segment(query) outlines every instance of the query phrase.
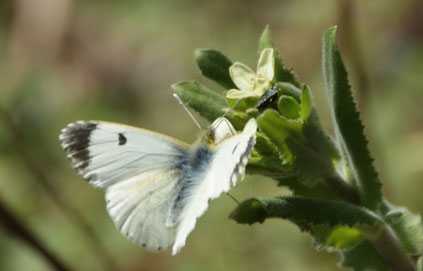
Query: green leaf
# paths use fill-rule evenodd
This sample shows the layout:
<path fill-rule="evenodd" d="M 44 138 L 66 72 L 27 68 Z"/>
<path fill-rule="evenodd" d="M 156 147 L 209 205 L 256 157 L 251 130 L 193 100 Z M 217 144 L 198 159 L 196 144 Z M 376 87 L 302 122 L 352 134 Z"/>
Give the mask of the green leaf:
<path fill-rule="evenodd" d="M 240 223 L 246 223 L 251 224 L 258 222 L 262 223 L 266 218 L 280 218 L 287 219 L 295 223 L 303 230 L 310 230 L 310 227 L 319 225 L 338 226 L 342 225 L 352 227 L 356 226 L 365 227 L 368 232 L 373 231 L 377 232 L 384 223 L 382 219 L 375 213 L 364 208 L 342 202 L 308 198 L 302 197 L 275 197 L 273 198 L 252 198 L 241 203 L 232 213 L 229 217 Z"/>
<path fill-rule="evenodd" d="M 269 177 L 274 178 L 283 178 L 288 176 L 292 176 L 293 172 L 292 166 L 288 165 L 280 158 L 278 154 L 273 154 L 269 155 L 256 157 L 252 157 L 249 159 L 246 171 L 249 174 L 258 174 Z"/>
<path fill-rule="evenodd" d="M 278 105 L 279 112 L 286 118 L 292 120 L 294 120 L 298 118 L 300 114 L 300 106 L 299 104 L 293 97 L 284 95 L 279 98 Z"/>
<path fill-rule="evenodd" d="M 320 183 L 312 187 L 305 185 L 303 180 L 298 176 L 290 176 L 285 178 L 278 178 L 277 180 L 279 186 L 286 186 L 292 191 L 294 196 L 299 196 L 315 198 L 330 200 L 341 200 L 339 196 L 333 192 L 330 188 Z"/>
<path fill-rule="evenodd" d="M 289 120 L 278 114 L 275 110 L 271 109 L 267 109 L 257 118 L 257 122 L 262 132 L 264 132 L 269 139 L 278 147 L 278 149 L 288 163 L 292 162 L 292 155 L 289 149 L 286 144 L 286 140 L 290 134 L 294 134 L 297 137 L 301 138 L 301 125 L 298 121 Z"/>
<path fill-rule="evenodd" d="M 259 53 L 265 49 L 267 48 L 271 48 L 275 49 L 271 36 L 270 27 L 269 25 L 266 25 L 265 29 L 263 31 L 259 40 Z"/>
<path fill-rule="evenodd" d="M 270 28 L 268 24 L 262 33 L 262 34 L 259 40 L 259 54 L 262 51 L 267 48 L 273 48 L 275 51 L 275 72 L 274 81 L 279 82 L 288 82 L 298 87 L 300 87 L 300 83 L 296 75 L 290 70 L 285 68 L 283 64 L 282 59 L 279 53 L 275 47 L 271 38 Z"/>
<path fill-rule="evenodd" d="M 288 165 L 284 161 L 280 156 L 277 148 L 270 140 L 266 135 L 260 132 L 256 132 L 256 143 L 254 147 L 256 154 L 251 157 L 248 163 L 247 168 L 247 173 L 252 174 L 258 174 L 274 178 L 283 178 L 287 176 L 291 176 L 293 174 L 293 170 L 292 166 Z"/>
<path fill-rule="evenodd" d="M 262 155 L 271 155 L 275 153 L 277 153 L 277 148 L 270 140 L 267 136 L 260 132 L 256 132 L 256 143 L 254 148 Z"/>
<path fill-rule="evenodd" d="M 257 118 L 257 122 L 262 124 L 263 127 L 262 130 L 274 143 L 278 143 L 283 140 L 286 135 L 290 132 L 298 133 L 296 134 L 300 135 L 301 131 L 301 124 L 297 121 L 289 120 L 280 115 L 278 112 L 272 109 L 269 109 L 265 111 Z"/>
<path fill-rule="evenodd" d="M 297 102 L 301 103 L 301 90 L 292 84 L 291 83 L 283 82 L 279 82 L 274 85 L 277 87 L 278 93 L 279 96 L 286 95 L 291 96 L 295 98 Z"/>
<path fill-rule="evenodd" d="M 226 115 L 226 117 L 232 124 L 236 129 L 237 130 L 241 130 L 243 129 L 245 125 L 251 117 L 245 112 L 244 112 L 229 108 L 225 108 L 224 111 L 224 112 Z"/>
<path fill-rule="evenodd" d="M 406 253 L 413 254 L 421 254 L 423 247 L 423 229 L 422 220 L 420 215 L 416 215 L 412 213 L 406 208 L 397 208 L 393 210 L 400 213 L 399 217 L 391 222 L 392 227 L 400 241 L 402 247 Z"/>
<path fill-rule="evenodd" d="M 290 120 L 282 116 L 272 109 L 266 109 L 257 119 L 257 123 L 263 133 L 277 146 L 279 151 L 284 159 L 288 164 L 293 165 L 297 173 L 301 175 L 301 180 L 308 185 L 313 186 L 323 178 L 328 176 L 332 176 L 334 171 L 330 156 L 321 154 L 318 151 L 320 147 L 316 148 L 311 144 L 315 141 L 308 142 L 304 137 L 302 131 L 302 125 L 300 121 Z M 318 142 L 316 144 L 325 144 L 328 142 Z"/>
<path fill-rule="evenodd" d="M 307 120 L 310 116 L 313 111 L 313 101 L 312 97 L 311 92 L 308 86 L 304 86 L 304 87 L 301 93 L 301 111 L 300 116 L 301 114 L 301 119 L 303 122 Z"/>
<path fill-rule="evenodd" d="M 361 195 L 362 204 L 370 209 L 375 210 L 382 199 L 381 185 L 376 172 L 372 165 L 373 160 L 367 148 L 367 141 L 364 135 L 364 128 L 360 120 L 348 81 L 347 77 L 347 73 L 341 59 L 335 40 L 336 27 L 331 27 L 324 33 L 323 42 L 323 69 L 328 99 L 336 137 L 338 143 L 350 167 L 358 189 Z"/>
<path fill-rule="evenodd" d="M 204 76 L 216 82 L 220 85 L 226 89 L 232 89 L 236 88 L 236 87 L 231 78 L 229 72 L 229 68 L 233 63 L 225 55 L 220 52 L 216 50 L 208 49 L 197 49 L 195 52 L 195 56 L 197 64 L 201 71 Z"/>
<path fill-rule="evenodd" d="M 258 109 L 256 108 L 249 108 L 245 111 L 250 118 L 257 118 L 257 117 L 259 113 Z"/>
<path fill-rule="evenodd" d="M 293 165 L 296 170 L 301 176 L 305 184 L 309 186 L 314 186 L 325 178 L 328 177 L 333 176 L 335 171 L 333 165 L 329 156 L 325 156 L 320 154 L 309 142 L 304 142 L 296 137 L 294 136 L 288 136 L 285 141 L 286 145 L 292 154 L 293 156 Z"/>
<path fill-rule="evenodd" d="M 255 108 L 258 98 L 256 97 L 247 97 L 242 100 L 236 105 L 235 109 L 241 111 L 245 111 L 252 108 Z M 235 99 L 227 98 L 229 105 L 232 106 L 239 100 L 237 99 Z"/>
<path fill-rule="evenodd" d="M 224 114 L 225 110 L 229 110 L 229 106 L 224 96 L 208 89 L 202 86 L 198 83 L 194 81 L 189 82 L 183 82 L 172 85 L 172 87 L 179 96 L 187 105 L 197 111 L 202 116 L 211 122 L 220 117 Z"/>
<path fill-rule="evenodd" d="M 330 252 L 336 249 L 348 249 L 352 247 L 359 242 L 364 238 L 363 234 L 358 230 L 350 227 L 344 226 L 337 226 L 333 227 L 323 226 L 314 226 L 311 230 L 313 237 L 314 245 L 319 249 L 324 248 Z"/>
<path fill-rule="evenodd" d="M 363 271 L 367 270 L 378 271 L 386 271 L 390 269 L 370 242 L 366 240 L 364 240 L 349 250 L 345 251 L 341 253 L 342 256 L 340 264 L 343 267 L 347 268 L 351 268 L 356 271 Z"/>
<path fill-rule="evenodd" d="M 343 249 L 350 248 L 361 240 L 363 239 L 363 235 L 356 229 L 349 227 L 343 226 L 339 226 L 334 228 L 328 236 L 326 242 L 327 246 L 333 247 L 339 249 Z"/>
<path fill-rule="evenodd" d="M 339 160 L 339 153 L 332 139 L 326 132 L 322 127 L 322 126 L 316 112 L 311 92 L 308 86 L 304 84 L 301 94 L 301 119 L 303 123 L 302 131 L 305 138 L 309 146 L 317 152 L 323 158 L 327 160 L 326 164 L 330 161 L 335 161 Z"/>
<path fill-rule="evenodd" d="M 269 216 L 266 209 L 264 204 L 260 200 L 255 198 L 251 198 L 243 202 L 230 214 L 229 218 L 234 219 L 237 223 L 244 224 L 252 224 L 258 222 L 263 223 L 265 219 Z"/>

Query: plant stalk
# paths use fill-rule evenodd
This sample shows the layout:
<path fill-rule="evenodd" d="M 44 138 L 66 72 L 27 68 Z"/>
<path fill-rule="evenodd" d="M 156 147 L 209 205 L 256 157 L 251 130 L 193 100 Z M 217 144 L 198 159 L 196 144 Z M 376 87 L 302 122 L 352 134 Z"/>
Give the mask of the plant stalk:
<path fill-rule="evenodd" d="M 398 239 L 390 226 L 386 225 L 380 232 L 377 238 L 369 238 L 380 255 L 384 260 L 392 269 L 394 271 L 414 271 L 416 268 L 401 246 Z M 340 196 L 347 202 L 356 205 L 361 205 L 360 198 L 358 191 L 339 176 L 325 178 L 328 185 Z"/>
<path fill-rule="evenodd" d="M 415 271 L 416 267 L 411 260 L 406 254 L 400 245 L 398 240 L 395 235 L 392 229 L 387 225 L 381 231 L 376 239 L 371 240 L 374 246 L 378 252 L 385 261 L 392 269 L 394 271 Z"/>
<path fill-rule="evenodd" d="M 334 176 L 332 177 L 328 177 L 325 179 L 327 184 L 342 198 L 347 202 L 352 204 L 355 205 L 361 205 L 360 195 L 356 189 L 340 177 L 338 176 Z"/>

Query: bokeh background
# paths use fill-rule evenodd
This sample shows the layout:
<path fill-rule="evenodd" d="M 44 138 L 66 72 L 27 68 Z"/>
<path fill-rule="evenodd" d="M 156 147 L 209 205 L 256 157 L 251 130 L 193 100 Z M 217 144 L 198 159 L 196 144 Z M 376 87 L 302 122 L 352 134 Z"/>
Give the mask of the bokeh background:
<path fill-rule="evenodd" d="M 365 1 L 343 0 L 263 1 L 185 0 L 181 1 L 111 0 L 0 0 L 0 207 L 5 208 L 46 247 L 51 254 L 72 270 L 336 270 L 337 254 L 313 250 L 311 238 L 290 223 L 282 220 L 269 220 L 260 225 L 238 225 L 226 217 L 237 204 L 227 195 L 213 201 L 187 240 L 187 245 L 178 256 L 172 257 L 169 252 L 151 253 L 132 244 L 119 234 L 106 212 L 103 192 L 92 188 L 74 172 L 60 147 L 57 134 L 69 123 L 81 119 L 99 119 L 130 124 L 167 134 L 187 142 L 194 142 L 198 133 L 196 126 L 172 97 L 171 83 L 194 79 L 218 91 L 217 85 L 201 77 L 192 52 L 197 48 L 217 48 L 232 59 L 256 67 L 257 41 L 266 24 L 270 24 L 274 40 L 287 66 L 293 68 L 302 81 L 311 86 L 320 116 L 326 128 L 331 129 L 321 70 L 321 35 L 327 27 L 337 24 L 339 46 L 349 72 L 376 166 L 382 178 L 384 192 L 393 203 L 410 207 L 417 214 L 423 210 L 423 59 L 423 2 L 419 0 L 388 1 L 382 0 Z M 17 224 L 0 211 L 0 270 L 52 270 L 42 254 L 22 240 L 22 234 L 14 234 L 3 225 L 17 229 Z M 231 193 L 239 200 L 258 195 L 279 195 L 290 193 L 264 177 L 250 176 Z"/>

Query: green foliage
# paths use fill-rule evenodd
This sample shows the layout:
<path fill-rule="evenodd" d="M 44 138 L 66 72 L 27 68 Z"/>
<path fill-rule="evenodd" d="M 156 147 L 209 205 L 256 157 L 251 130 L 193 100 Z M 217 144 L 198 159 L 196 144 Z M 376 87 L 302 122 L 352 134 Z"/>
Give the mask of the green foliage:
<path fill-rule="evenodd" d="M 313 106 L 313 102 L 310 89 L 306 86 L 305 86 L 302 91 L 301 94 L 301 111 L 300 116 L 301 114 L 301 120 L 304 122 L 308 120 L 310 116 L 314 109 Z"/>
<path fill-rule="evenodd" d="M 189 82 L 183 82 L 172 85 L 172 87 L 174 90 L 187 105 L 195 110 L 201 114 L 205 118 L 211 122 L 224 114 L 224 109 L 230 107 L 226 100 L 224 96 L 208 89 L 202 86 L 198 83 L 194 81 Z"/>
<path fill-rule="evenodd" d="M 286 96 L 284 95 L 279 98 L 278 105 L 279 112 L 286 118 L 291 120 L 295 120 L 299 117 L 300 107 L 299 103 L 291 96 Z"/>
<path fill-rule="evenodd" d="M 304 183 L 299 176 L 294 175 L 288 177 L 277 179 L 279 185 L 288 187 L 292 191 L 295 196 L 300 196 L 314 198 L 330 200 L 342 200 L 338 195 L 334 194 L 332 190 L 327 186 L 323 183 L 318 183 L 314 186 L 310 187 L 309 185 L 304 184 Z"/>
<path fill-rule="evenodd" d="M 396 217 L 390 221 L 391 226 L 397 235 L 405 252 L 411 254 L 418 254 L 422 252 L 423 247 L 423 229 L 422 220 L 420 215 L 415 215 L 405 208 L 396 208 L 391 206 L 392 210 L 387 214 L 392 216 L 394 212 Z"/>
<path fill-rule="evenodd" d="M 290 220 L 304 230 L 309 230 L 314 226 L 323 225 L 334 226 L 343 225 L 351 227 L 365 227 L 369 230 L 377 232 L 384 223 L 381 217 L 367 209 L 338 201 L 331 201 L 301 197 L 277 197 L 273 198 L 252 198 L 241 203 L 232 213 L 229 217 L 240 223 L 252 224 L 256 222 L 262 223 L 266 218 L 281 218 Z"/>
<path fill-rule="evenodd" d="M 337 249 L 348 249 L 352 247 L 364 238 L 363 234 L 357 229 L 351 227 L 338 225 L 333 227 L 325 226 L 314 226 L 311 230 L 313 237 L 314 245 L 318 248 L 322 248 L 331 251 Z"/>
<path fill-rule="evenodd" d="M 326 87 L 337 143 L 347 163 L 351 170 L 355 180 L 357 189 L 359 189 L 363 205 L 373 210 L 376 209 L 382 198 L 381 185 L 376 172 L 372 165 L 373 161 L 367 148 L 367 141 L 364 135 L 364 128 L 360 120 L 348 81 L 347 74 L 336 44 L 336 27 L 331 27 L 324 33 L 323 42 L 323 69 Z"/>
<path fill-rule="evenodd" d="M 247 167 L 247 173 L 264 175 L 275 179 L 278 185 L 288 187 L 294 196 L 264 198 L 254 197 L 243 202 L 231 213 L 230 217 L 239 223 L 245 224 L 262 223 L 268 218 L 276 218 L 287 219 L 312 236 L 316 247 L 330 251 L 338 251 L 342 256 L 341 266 L 361 270 L 385 270 L 401 266 L 414 271 L 413 263 L 409 255 L 421 255 L 423 243 L 423 231 L 421 217 L 413 214 L 408 210 L 390 205 L 382 198 L 381 185 L 376 172 L 372 165 L 372 159 L 367 148 L 367 142 L 348 80 L 335 39 L 336 27 L 328 28 L 323 37 L 323 68 L 328 100 L 334 128 L 335 138 L 330 137 L 323 128 L 317 114 L 310 87 L 301 83 L 292 71 L 285 68 L 280 56 L 271 39 L 269 27 L 265 27 L 259 42 L 259 53 L 268 48 L 274 49 L 274 79 L 266 82 L 271 86 L 260 96 L 248 97 L 239 102 L 234 108 L 229 108 L 236 102 L 201 86 L 195 82 L 184 82 L 173 86 L 175 90 L 188 105 L 193 108 L 210 121 L 225 114 L 237 130 L 241 130 L 250 117 L 256 118 L 259 129 L 256 135 L 256 145 Z M 196 50 L 196 57 L 199 68 L 206 77 L 215 81 L 226 89 L 235 87 L 229 74 L 230 60 L 217 50 Z"/>
<path fill-rule="evenodd" d="M 380 271 L 384 271 L 389 270 L 389 266 L 385 263 L 376 250 L 372 245 L 370 241 L 365 240 L 361 242 L 351 249 L 341 253 L 342 257 L 340 264 L 343 267 L 347 268 L 351 268 L 356 271 L 363 271 L 367 270 Z"/>
<path fill-rule="evenodd" d="M 287 145 L 286 140 L 291 133 L 296 137 L 300 137 L 301 124 L 297 121 L 287 119 L 274 110 L 268 109 L 256 119 L 259 127 L 276 146 L 286 162 L 288 163 L 292 163 L 292 154 L 289 149 Z"/>
<path fill-rule="evenodd" d="M 197 49 L 195 52 L 195 57 L 199 68 L 203 75 L 208 78 L 216 82 L 226 89 L 231 89 L 236 88 L 230 76 L 229 71 L 229 67 L 233 64 L 225 55 L 220 52 L 216 50 L 208 49 Z"/>
<path fill-rule="evenodd" d="M 275 81 L 278 82 L 288 82 L 298 87 L 300 87 L 300 82 L 295 74 L 290 70 L 286 68 L 283 64 L 282 59 L 279 53 L 276 49 L 271 38 L 270 27 L 266 26 L 260 38 L 259 43 L 259 52 L 267 48 L 271 48 L 275 50 Z"/>
<path fill-rule="evenodd" d="M 277 87 L 279 96 L 285 95 L 290 96 L 296 99 L 297 102 L 300 102 L 302 93 L 301 89 L 297 87 L 290 83 L 286 82 L 278 82 L 274 85 Z"/>

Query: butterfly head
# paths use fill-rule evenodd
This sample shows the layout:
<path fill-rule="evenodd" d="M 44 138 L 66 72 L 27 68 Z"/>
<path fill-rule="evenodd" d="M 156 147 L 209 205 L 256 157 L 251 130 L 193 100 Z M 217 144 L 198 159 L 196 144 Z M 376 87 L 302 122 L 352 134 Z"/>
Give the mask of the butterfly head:
<path fill-rule="evenodd" d="M 201 139 L 201 143 L 209 145 L 213 145 L 221 143 L 224 140 L 233 136 L 237 133 L 235 129 L 231 123 L 225 118 L 220 118 L 216 119 L 209 127 Z"/>

